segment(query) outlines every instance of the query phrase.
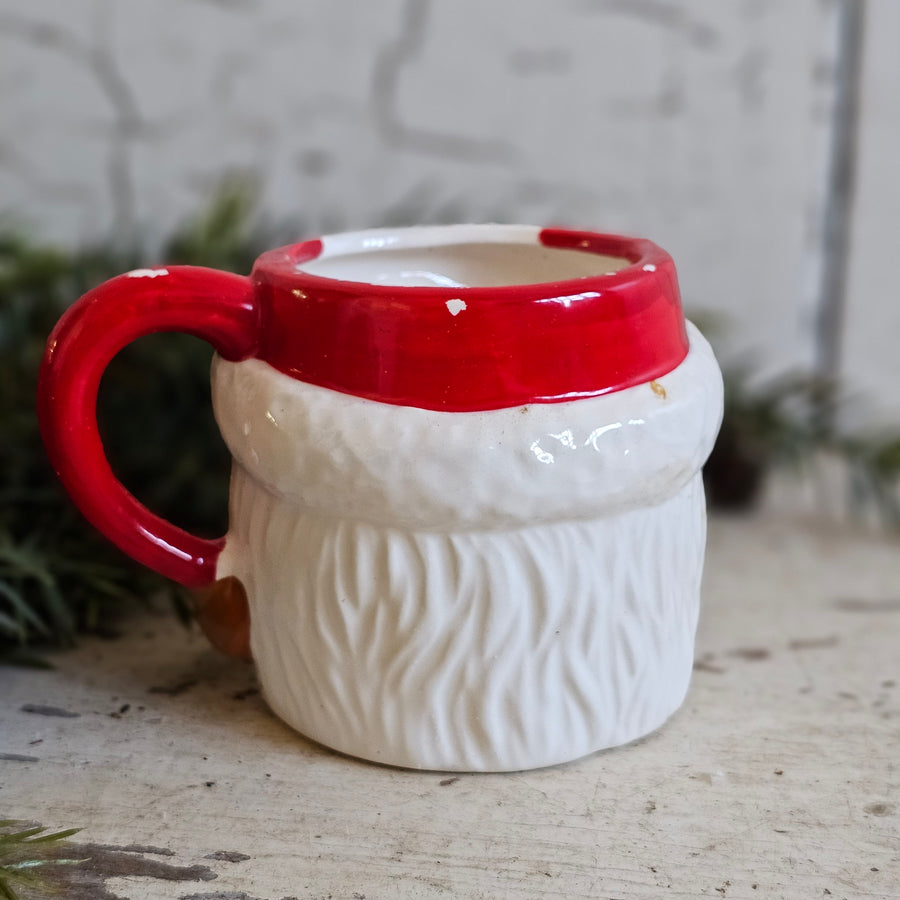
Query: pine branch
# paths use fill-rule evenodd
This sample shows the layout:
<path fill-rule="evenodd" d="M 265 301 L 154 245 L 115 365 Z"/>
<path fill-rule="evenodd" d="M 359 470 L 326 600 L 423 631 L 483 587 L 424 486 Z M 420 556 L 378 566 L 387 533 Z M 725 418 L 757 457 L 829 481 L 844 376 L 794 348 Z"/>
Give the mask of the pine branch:
<path fill-rule="evenodd" d="M 133 563 L 87 525 L 65 495 L 44 455 L 34 410 L 37 376 L 46 338 L 64 309 L 91 287 L 125 270 L 154 264 L 139 251 L 100 246 L 70 253 L 30 241 L 18 233 L 0 234 L 0 422 L 0 661 L 27 658 L 29 645 L 70 645 L 79 632 L 107 630 L 120 612 L 154 594 L 168 592 L 183 619 L 188 606 L 182 592 Z M 108 456 L 118 476 L 137 497 L 157 513 L 199 533 L 212 536 L 225 532 L 229 458 L 213 421 L 209 399 L 210 348 L 198 340 L 182 335 L 156 335 L 136 341 L 114 360 L 100 389 L 98 419 Z M 207 209 L 177 231 L 162 250 L 166 262 L 205 265 L 245 272 L 270 239 L 254 218 L 255 186 L 243 179 L 228 179 Z"/>
<path fill-rule="evenodd" d="M 14 820 L 2 820 L 0 824 L 0 898 L 7 900 L 26 900 L 18 891 L 26 889 L 44 896 L 59 894 L 58 887 L 52 879 L 53 867 L 79 865 L 88 860 L 66 858 L 60 855 L 60 844 L 81 830 L 76 827 L 46 834 L 47 829 L 40 826 L 26 828 L 16 831 L 11 830 L 19 824 Z"/>

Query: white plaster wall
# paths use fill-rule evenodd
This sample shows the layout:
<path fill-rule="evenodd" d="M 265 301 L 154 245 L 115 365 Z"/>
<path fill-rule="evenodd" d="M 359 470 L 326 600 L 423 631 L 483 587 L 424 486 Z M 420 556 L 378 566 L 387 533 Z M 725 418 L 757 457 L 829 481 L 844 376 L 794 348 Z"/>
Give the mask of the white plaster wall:
<path fill-rule="evenodd" d="M 500 220 L 580 225 L 653 237 L 675 254 L 688 307 L 727 311 L 736 342 L 776 366 L 808 361 L 812 355 L 810 260 L 814 254 L 831 95 L 833 4 L 819 0 L 490 0 L 385 0 L 375 3 L 310 0 L 0 0 L 0 213 L 31 223 L 36 232 L 70 243 L 137 232 L 152 241 L 199 204 L 229 168 L 258 172 L 267 209 L 274 219 L 292 218 L 298 234 L 379 224 L 392 219 Z"/>

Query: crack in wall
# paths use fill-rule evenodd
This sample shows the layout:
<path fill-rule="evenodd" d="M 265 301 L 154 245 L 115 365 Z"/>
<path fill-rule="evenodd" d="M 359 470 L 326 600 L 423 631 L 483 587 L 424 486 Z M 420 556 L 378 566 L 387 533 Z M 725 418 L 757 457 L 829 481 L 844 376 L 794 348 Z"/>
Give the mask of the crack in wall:
<path fill-rule="evenodd" d="M 225 105 L 230 103 L 239 85 L 251 69 L 253 61 L 249 52 L 242 50 L 231 50 L 223 53 L 216 66 L 211 79 L 209 93 L 210 99 L 214 104 Z"/>
<path fill-rule="evenodd" d="M 388 145 L 428 155 L 443 156 L 462 161 L 500 163 L 511 161 L 514 155 L 513 147 L 504 141 L 473 138 L 455 134 L 413 127 L 404 122 L 398 111 L 397 96 L 400 78 L 404 70 L 421 54 L 427 35 L 431 0 L 406 0 L 402 13 L 400 28 L 395 39 L 385 44 L 377 53 L 372 79 L 372 102 L 377 130 Z"/>
<path fill-rule="evenodd" d="M 757 112 L 764 106 L 766 97 L 765 83 L 764 78 L 769 60 L 769 53 L 764 47 L 755 45 L 747 48 L 741 55 L 735 65 L 734 72 L 739 99 L 744 110 L 748 112 Z"/>
<path fill-rule="evenodd" d="M 89 61 L 98 83 L 106 95 L 115 113 L 113 137 L 108 160 L 108 176 L 114 215 L 113 226 L 116 231 L 132 232 L 135 226 L 135 214 L 136 202 L 131 160 L 131 142 L 141 134 L 142 121 L 134 94 L 118 67 L 117 62 L 110 49 L 113 43 L 110 35 L 114 6 L 112 0 L 105 0 L 104 4 L 98 6 L 97 39 L 89 50 Z"/>
<path fill-rule="evenodd" d="M 815 372 L 828 382 L 840 376 L 854 202 L 856 190 L 856 177 L 862 85 L 866 5 L 864 0 L 840 0 L 835 10 L 837 37 L 834 99 L 830 127 L 822 228 L 818 258 L 818 277 L 815 317 Z"/>
<path fill-rule="evenodd" d="M 576 0 L 577 8 L 589 13 L 600 13 L 620 15 L 640 20 L 669 30 L 681 32 L 695 45 L 705 48 L 710 48 L 716 45 L 720 39 L 719 33 L 709 23 L 691 16 L 679 5 L 661 0 Z"/>
<path fill-rule="evenodd" d="M 22 40 L 39 49 L 59 54 L 88 72 L 111 108 L 113 116 L 107 159 L 106 174 L 113 216 L 112 226 L 116 234 L 125 235 L 132 233 L 135 227 L 136 200 L 131 158 L 132 142 L 142 134 L 145 128 L 134 94 L 121 72 L 111 50 L 112 42 L 109 34 L 114 6 L 109 0 L 95 5 L 94 38 L 87 44 L 75 34 L 54 23 L 27 19 L 9 14 L 0 14 L 0 37 Z"/>

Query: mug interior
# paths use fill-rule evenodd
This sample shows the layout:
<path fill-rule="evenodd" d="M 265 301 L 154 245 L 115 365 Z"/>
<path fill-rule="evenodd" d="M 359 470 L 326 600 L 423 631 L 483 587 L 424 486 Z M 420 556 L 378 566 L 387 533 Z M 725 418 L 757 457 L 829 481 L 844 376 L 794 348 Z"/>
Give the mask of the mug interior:
<path fill-rule="evenodd" d="M 383 250 L 379 252 L 366 251 L 316 259 L 302 265 L 301 269 L 317 276 L 356 282 L 401 286 L 488 287 L 554 282 L 615 272 L 628 265 L 628 260 L 573 250 L 522 244 L 486 244 L 466 243 L 432 247 L 415 247 Z"/>
<path fill-rule="evenodd" d="M 440 287 L 496 287 L 557 282 L 617 272 L 631 264 L 629 259 L 573 249 L 544 246 L 537 241 L 532 229 L 501 226 L 457 226 L 453 227 L 363 232 L 323 239 L 322 254 L 297 265 L 297 270 L 321 277 L 368 284 Z"/>

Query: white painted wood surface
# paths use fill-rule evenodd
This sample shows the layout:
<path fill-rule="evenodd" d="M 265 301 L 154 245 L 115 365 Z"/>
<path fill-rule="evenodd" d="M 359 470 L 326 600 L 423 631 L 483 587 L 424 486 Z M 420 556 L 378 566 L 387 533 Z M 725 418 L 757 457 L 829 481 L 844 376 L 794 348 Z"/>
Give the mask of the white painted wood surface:
<path fill-rule="evenodd" d="M 307 742 L 274 719 L 256 693 L 251 669 L 214 655 L 201 638 L 162 618 L 137 620 L 117 642 L 93 641 L 55 658 L 56 672 L 0 669 L 0 754 L 36 757 L 34 762 L 0 758 L 0 815 L 37 820 L 50 827 L 85 826 L 84 840 L 117 846 L 150 845 L 174 855 L 122 853 L 173 867 L 206 866 L 216 880 L 179 882 L 146 877 L 112 879 L 107 888 L 132 900 L 199 898 L 530 898 L 891 898 L 900 897 L 900 556 L 897 542 L 797 523 L 714 519 L 695 674 L 686 706 L 660 732 L 636 744 L 553 769 L 511 775 L 458 777 L 377 767 L 341 757 Z M 49 705 L 80 714 L 76 719 L 22 712 L 25 704 Z M 208 858 L 218 850 L 248 855 L 239 862 Z M 153 689 L 180 688 L 173 697 Z"/>

